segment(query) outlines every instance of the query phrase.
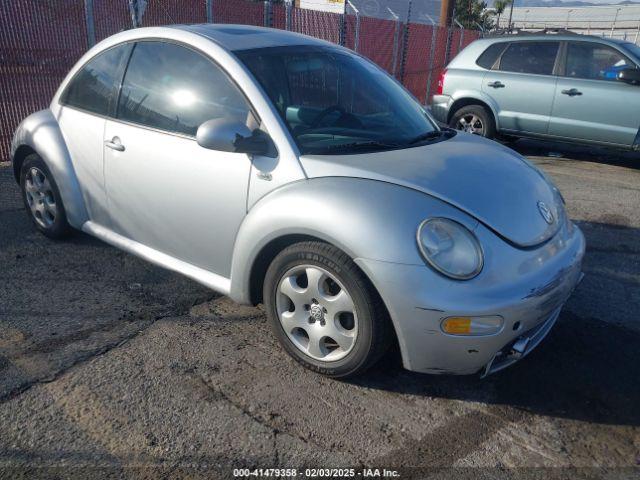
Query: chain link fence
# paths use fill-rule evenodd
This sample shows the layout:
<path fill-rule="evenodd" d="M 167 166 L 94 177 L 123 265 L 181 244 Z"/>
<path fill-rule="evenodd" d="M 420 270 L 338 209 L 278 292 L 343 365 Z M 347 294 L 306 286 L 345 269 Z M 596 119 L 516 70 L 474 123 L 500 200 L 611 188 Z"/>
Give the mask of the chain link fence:
<path fill-rule="evenodd" d="M 481 32 L 413 23 L 410 18 L 391 20 L 364 16 L 351 7 L 345 15 L 296 8 L 292 3 L 274 3 L 270 1 L 234 0 L 1 0 L 0 5 L 0 161 L 8 159 L 11 138 L 19 122 L 31 113 L 47 107 L 58 86 L 74 63 L 95 43 L 120 31 L 132 28 L 180 23 L 230 23 L 272 27 L 301 33 L 343 45 L 369 58 L 397 78 L 423 103 L 427 103 L 434 91 L 440 72 L 459 50 L 480 36 Z"/>

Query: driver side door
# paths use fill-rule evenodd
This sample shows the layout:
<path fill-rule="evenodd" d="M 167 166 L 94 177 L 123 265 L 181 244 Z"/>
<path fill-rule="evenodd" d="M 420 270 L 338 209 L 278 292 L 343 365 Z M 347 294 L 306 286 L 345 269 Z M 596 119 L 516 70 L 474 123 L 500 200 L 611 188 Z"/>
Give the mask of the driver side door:
<path fill-rule="evenodd" d="M 142 41 L 135 44 L 123 81 L 115 117 L 106 121 L 104 138 L 105 180 L 112 227 L 115 232 L 129 239 L 187 263 L 229 279 L 232 253 L 236 233 L 245 215 L 251 162 L 246 154 L 216 151 L 200 147 L 195 138 L 198 126 L 208 120 L 219 118 L 241 120 L 253 129 L 254 118 L 247 100 L 221 68 L 199 52 L 178 44 L 159 41 Z"/>

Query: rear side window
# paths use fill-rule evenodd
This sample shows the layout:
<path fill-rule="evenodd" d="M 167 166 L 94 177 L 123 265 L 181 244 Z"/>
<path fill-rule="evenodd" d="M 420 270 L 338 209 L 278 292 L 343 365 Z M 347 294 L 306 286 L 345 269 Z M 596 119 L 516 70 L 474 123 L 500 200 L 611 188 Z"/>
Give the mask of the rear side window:
<path fill-rule="evenodd" d="M 481 67 L 487 69 L 491 69 L 494 65 L 500 55 L 509 44 L 502 42 L 500 43 L 496 43 L 488 47 L 477 59 L 476 64 Z"/>
<path fill-rule="evenodd" d="M 619 71 L 626 68 L 636 68 L 623 55 L 613 48 L 595 43 L 577 42 L 572 42 L 568 44 L 565 72 L 565 76 L 575 78 L 615 81 Z"/>
<path fill-rule="evenodd" d="M 500 66 L 500 71 L 546 75 L 552 75 L 559 47 L 559 42 L 543 41 L 545 42 L 515 42 L 510 45 L 501 57 Z"/>
<path fill-rule="evenodd" d="M 152 41 L 136 43 L 124 78 L 116 118 L 167 131 L 190 135 L 195 135 L 198 127 L 207 120 L 223 118 L 244 122 L 248 121 L 250 108 L 243 95 L 222 70 L 210 60 L 201 54 L 190 49 L 176 44 Z"/>
<path fill-rule="evenodd" d="M 61 98 L 62 104 L 102 115 L 108 115 L 111 102 L 115 99 L 117 88 L 120 78 L 120 69 L 122 62 L 130 47 L 126 44 L 110 49 L 99 54 L 91 60 L 74 76 Z"/>

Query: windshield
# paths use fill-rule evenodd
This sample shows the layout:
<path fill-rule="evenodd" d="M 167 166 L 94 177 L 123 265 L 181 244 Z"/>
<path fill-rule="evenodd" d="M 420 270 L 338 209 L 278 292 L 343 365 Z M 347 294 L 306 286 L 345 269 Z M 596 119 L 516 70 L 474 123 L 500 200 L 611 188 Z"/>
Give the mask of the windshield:
<path fill-rule="evenodd" d="M 235 52 L 261 84 L 278 110 L 303 154 L 332 154 L 405 148 L 438 136 L 441 132 L 415 99 L 378 67 L 356 55 L 330 47 L 304 46 L 287 46 Z"/>
<path fill-rule="evenodd" d="M 636 57 L 636 61 L 640 60 L 640 46 L 634 44 L 629 42 L 625 42 L 620 45 L 634 56 Z"/>

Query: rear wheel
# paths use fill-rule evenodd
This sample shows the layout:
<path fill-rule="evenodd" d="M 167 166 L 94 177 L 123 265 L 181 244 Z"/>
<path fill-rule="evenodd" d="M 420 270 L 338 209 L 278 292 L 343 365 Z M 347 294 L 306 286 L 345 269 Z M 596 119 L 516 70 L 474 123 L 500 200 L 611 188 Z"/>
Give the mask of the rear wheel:
<path fill-rule="evenodd" d="M 57 185 L 44 161 L 36 154 L 32 154 L 26 157 L 21 168 L 20 183 L 24 204 L 31 220 L 39 231 L 50 238 L 61 238 L 68 234 L 70 230 L 65 211 Z"/>
<path fill-rule="evenodd" d="M 333 246 L 319 242 L 303 242 L 291 246 L 282 251 L 273 261 L 266 274 L 263 293 L 266 310 L 274 333 L 288 354 L 307 368 L 331 377 L 346 377 L 359 374 L 374 364 L 386 350 L 392 337 L 389 318 L 381 299 L 366 277 L 346 254 Z"/>
<path fill-rule="evenodd" d="M 488 138 L 494 138 L 495 134 L 495 122 L 492 113 L 485 108 L 479 105 L 467 105 L 457 110 L 450 119 L 449 126 L 454 129 L 482 136 Z"/>

